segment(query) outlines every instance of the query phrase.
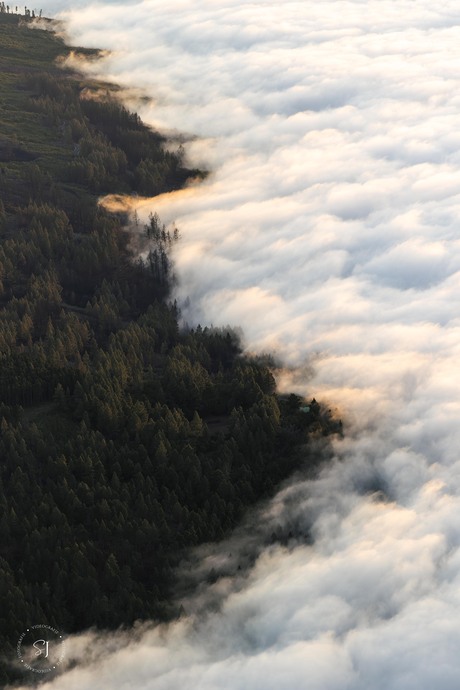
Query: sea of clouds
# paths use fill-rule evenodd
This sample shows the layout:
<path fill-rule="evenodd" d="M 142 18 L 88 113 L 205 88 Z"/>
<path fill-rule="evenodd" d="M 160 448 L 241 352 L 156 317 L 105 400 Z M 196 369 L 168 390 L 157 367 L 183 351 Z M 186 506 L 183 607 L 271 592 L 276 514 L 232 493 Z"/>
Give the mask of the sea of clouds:
<path fill-rule="evenodd" d="M 144 625 L 133 631 L 110 635 L 87 634 L 68 640 L 68 656 L 79 663 L 41 687 L 45 690 L 177 690 L 184 688 L 208 690 L 458 690 L 460 679 L 460 318 L 460 10 L 454 0 L 363 0 L 335 1 L 147 0 L 143 2 L 84 4 L 70 11 L 65 2 L 44 4 L 44 13 L 63 12 L 69 42 L 114 51 L 87 71 L 126 86 L 126 100 L 150 123 L 164 131 L 185 136 L 188 163 L 211 170 L 207 181 L 183 191 L 135 202 L 142 217 L 155 210 L 166 223 L 175 222 L 183 235 L 174 257 L 179 281 L 176 294 L 188 324 L 241 325 L 248 351 L 274 353 L 283 366 L 278 373 L 279 387 L 327 401 L 344 419 L 345 437 L 334 442 L 333 457 L 315 480 L 298 476 L 226 543 L 203 550 L 194 571 L 197 579 L 213 566 L 224 575 L 212 585 L 202 584 L 183 605 L 189 615 L 167 627 Z M 275 526 L 312 534 L 310 539 L 267 545 L 263 535 Z M 240 575 L 232 566 L 252 553 Z"/>

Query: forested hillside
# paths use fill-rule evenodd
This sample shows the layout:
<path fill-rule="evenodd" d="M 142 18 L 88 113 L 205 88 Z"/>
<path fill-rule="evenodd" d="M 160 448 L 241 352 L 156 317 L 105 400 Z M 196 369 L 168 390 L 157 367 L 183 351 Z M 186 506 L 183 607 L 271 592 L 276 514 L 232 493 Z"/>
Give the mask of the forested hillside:
<path fill-rule="evenodd" d="M 243 357 L 235 334 L 201 327 L 181 333 L 176 306 L 168 298 L 171 276 L 171 247 L 178 238 L 154 213 L 143 232 L 151 250 L 144 262 L 131 255 L 124 217 L 108 213 L 97 204 L 97 194 L 112 192 L 152 195 L 181 186 L 189 176 L 201 173 L 184 169 L 181 151 L 165 151 L 163 138 L 143 125 L 138 116 L 127 111 L 103 85 L 89 83 L 54 63 L 67 49 L 51 32 L 29 29 L 16 16 L 0 14 L 0 579 L 2 651 L 12 656 L 18 637 L 28 624 L 45 622 L 69 633 L 91 626 L 110 628 L 152 617 L 164 619 L 177 614 L 171 602 L 172 570 L 184 548 L 221 537 L 238 521 L 246 507 L 270 491 L 301 462 L 300 448 L 312 433 L 324 434 L 333 428 L 315 401 L 305 409 L 298 397 L 278 398 L 273 377 L 265 364 Z M 13 673 L 4 662 L 3 680 Z"/>

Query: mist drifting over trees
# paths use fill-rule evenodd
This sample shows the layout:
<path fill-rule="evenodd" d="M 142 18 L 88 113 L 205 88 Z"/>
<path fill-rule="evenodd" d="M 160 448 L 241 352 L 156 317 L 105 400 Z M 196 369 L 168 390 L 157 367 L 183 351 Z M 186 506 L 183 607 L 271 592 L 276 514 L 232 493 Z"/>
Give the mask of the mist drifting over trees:
<path fill-rule="evenodd" d="M 180 688 L 324 688 L 448 689 L 458 687 L 460 620 L 458 614 L 459 545 L 458 318 L 459 263 L 458 224 L 459 161 L 457 79 L 453 65 L 458 52 L 459 34 L 454 3 L 332 2 L 319 3 L 216 2 L 146 3 L 93 5 L 65 15 L 73 42 L 114 51 L 102 64 L 88 65 L 88 72 L 141 88 L 155 100 L 140 107 L 141 116 L 162 128 L 200 135 L 184 146 L 191 165 L 214 171 L 199 188 L 159 198 L 157 209 L 164 222 L 176 221 L 184 237 L 177 250 L 177 298 L 190 325 L 206 317 L 216 324 L 241 324 L 250 350 L 277 350 L 287 368 L 278 375 L 281 385 L 301 392 L 306 384 L 349 412 L 349 434 L 334 443 L 335 460 L 316 482 L 297 481 L 266 509 L 283 524 L 313 522 L 312 543 L 269 545 L 260 552 L 246 579 L 237 576 L 207 584 L 194 610 L 204 611 L 208 600 L 220 600 L 220 610 L 179 621 L 166 630 L 147 627 L 136 639 L 87 636 L 74 643 L 81 664 L 48 688 Z M 85 668 L 85 649 L 97 649 L 92 664 Z M 221 554 L 208 554 L 219 563 L 230 553 L 224 544 Z M 148 204 L 138 212 L 148 216 Z"/>

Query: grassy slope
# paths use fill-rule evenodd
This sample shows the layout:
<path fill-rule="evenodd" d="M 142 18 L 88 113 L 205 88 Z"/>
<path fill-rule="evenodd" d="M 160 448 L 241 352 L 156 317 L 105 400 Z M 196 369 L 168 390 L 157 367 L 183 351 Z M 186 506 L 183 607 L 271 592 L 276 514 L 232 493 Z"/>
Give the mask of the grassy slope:
<path fill-rule="evenodd" d="M 63 68 L 62 64 L 70 50 L 52 30 L 53 22 L 49 21 L 50 30 L 31 28 L 30 23 L 16 15 L 0 14 L 0 189 L 6 210 L 14 210 L 14 206 L 27 200 L 27 186 L 23 184 L 27 176 L 27 168 L 33 165 L 39 165 L 41 171 L 49 173 L 54 180 L 59 179 L 65 166 L 73 160 L 74 145 L 55 127 L 46 126 L 42 113 L 35 112 L 31 106 L 32 98 L 42 95 L 27 84 L 34 74 L 56 75 L 58 83 L 67 77 L 91 87 L 100 88 L 102 84 L 82 77 L 74 72 Z M 73 183 L 60 183 L 61 189 L 73 196 L 88 195 L 88 191 Z M 71 48 L 86 55 L 96 55 L 100 51 L 88 49 Z M 118 89 L 104 83 L 105 90 L 112 93 Z"/>
<path fill-rule="evenodd" d="M 45 129 L 36 113 L 28 111 L 28 102 L 33 92 L 24 89 L 24 74 L 43 71 L 50 71 L 50 67 L 56 59 L 68 53 L 66 46 L 52 32 L 40 30 L 31 30 L 24 21 L 15 16 L 1 14 L 0 19 L 0 147 L 8 141 L 30 153 L 48 159 L 50 166 L 55 158 L 65 156 L 60 143 L 56 142 L 52 132 Z M 17 171 L 20 164 L 16 162 L 6 163 L 2 161 L 2 165 L 10 174 Z"/>

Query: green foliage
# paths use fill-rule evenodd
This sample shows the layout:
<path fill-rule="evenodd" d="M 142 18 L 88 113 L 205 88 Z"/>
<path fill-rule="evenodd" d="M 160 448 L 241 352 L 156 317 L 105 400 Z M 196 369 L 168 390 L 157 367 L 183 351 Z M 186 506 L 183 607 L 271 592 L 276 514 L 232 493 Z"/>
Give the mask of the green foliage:
<path fill-rule="evenodd" d="M 94 99 L 86 85 L 53 70 L 47 59 L 63 49 L 53 36 L 30 32 L 46 49 L 43 70 L 20 73 L 30 112 L 43 114 L 40 128 L 8 130 L 11 142 L 20 135 L 23 142 L 3 148 L 5 170 L 0 195 L 0 536 L 1 540 L 0 585 L 4 606 L 0 628 L 3 649 L 10 647 L 30 621 L 45 621 L 71 633 L 93 625 L 109 628 L 151 617 L 165 619 L 176 613 L 169 604 L 174 569 L 183 548 L 218 538 L 235 525 L 249 503 L 268 493 L 299 464 L 299 449 L 313 429 L 323 431 L 320 410 L 312 404 L 309 416 L 300 411 L 300 400 L 278 398 L 269 368 L 242 356 L 235 333 L 204 328 L 179 332 L 177 306 L 167 302 L 172 278 L 170 248 L 179 237 L 153 213 L 144 231 L 151 250 L 144 262 L 131 257 L 122 218 L 98 207 L 92 194 L 116 189 L 151 194 L 173 188 L 185 178 L 180 155 L 164 152 L 162 139 L 111 98 Z M 6 67 L 23 66 L 25 46 L 37 49 L 33 37 L 0 18 L 0 34 L 10 39 L 10 53 L 0 48 L 0 59 Z M 16 100 L 6 89 L 5 113 L 11 113 Z M 63 168 L 74 187 L 59 182 Z M 53 131 L 54 148 L 48 147 L 47 130 Z M 25 154 L 29 149 L 34 138 L 34 160 Z"/>

